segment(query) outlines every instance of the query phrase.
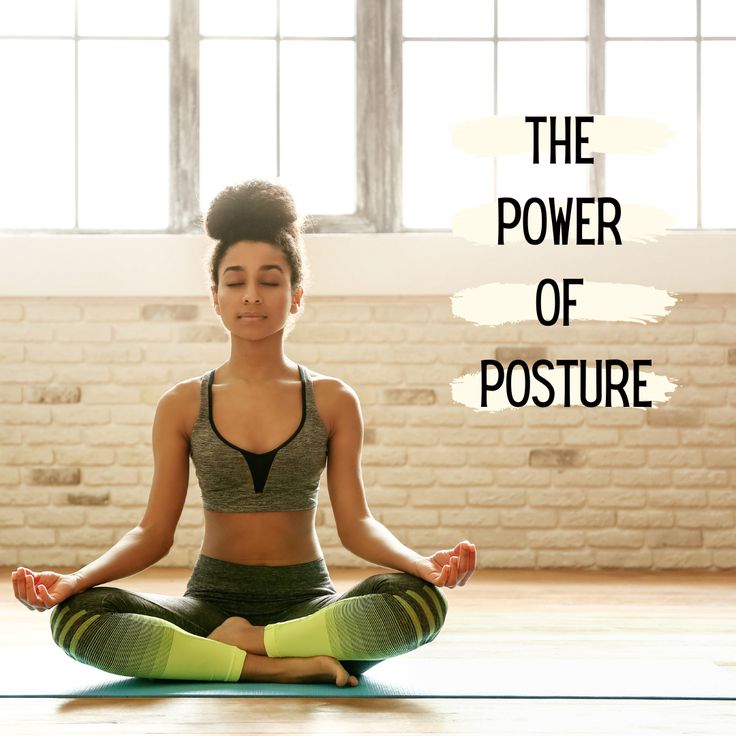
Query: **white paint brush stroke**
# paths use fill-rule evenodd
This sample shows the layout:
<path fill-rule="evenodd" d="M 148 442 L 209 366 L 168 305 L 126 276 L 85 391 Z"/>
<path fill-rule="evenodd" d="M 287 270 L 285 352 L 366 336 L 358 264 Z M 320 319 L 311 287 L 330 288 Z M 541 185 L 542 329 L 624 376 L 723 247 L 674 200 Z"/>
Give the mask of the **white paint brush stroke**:
<path fill-rule="evenodd" d="M 586 281 L 582 284 L 570 284 L 569 297 L 577 302 L 570 308 L 575 321 L 583 320 L 646 323 L 657 322 L 657 317 L 666 316 L 678 300 L 671 292 L 653 287 L 635 284 Z M 538 284 L 504 283 L 495 282 L 460 290 L 450 297 L 452 314 L 480 326 L 494 326 L 525 321 L 537 321 L 536 306 L 536 295 Z M 552 286 L 542 289 L 542 317 L 550 320 L 554 311 Z M 558 285 L 561 298 L 563 285 L 560 279 Z"/>
<path fill-rule="evenodd" d="M 623 243 L 631 242 L 641 243 L 656 242 L 658 238 L 666 234 L 667 228 L 675 222 L 675 217 L 661 209 L 635 204 L 621 203 L 621 217 L 616 227 Z M 498 201 L 494 201 L 488 204 L 473 208 L 459 210 L 452 217 L 452 233 L 476 244 L 503 247 L 498 241 Z M 584 245 L 576 242 L 577 220 L 573 201 L 567 246 L 560 244 L 554 247 L 602 247 L 606 245 L 616 246 L 612 232 L 608 227 L 603 230 L 603 245 Z M 583 218 L 589 218 L 591 222 L 583 224 L 581 232 L 583 238 L 597 239 L 597 205 L 589 204 L 584 207 L 582 212 Z M 534 236 L 541 232 L 541 221 L 540 208 L 535 205 L 528 210 L 528 230 Z M 504 232 L 505 244 L 525 242 L 521 220 L 517 226 Z M 554 246 L 548 204 L 549 197 L 540 197 L 547 207 L 547 239 L 541 243 L 529 247 Z M 566 198 L 558 195 L 555 199 L 555 211 L 561 207 L 566 211 Z M 608 204 L 603 209 L 604 218 L 610 220 L 613 213 L 612 205 Z M 523 212 L 524 202 L 520 202 Z"/>
<path fill-rule="evenodd" d="M 590 157 L 590 152 L 607 153 L 650 154 L 669 145 L 669 140 L 675 136 L 675 130 L 656 119 L 617 116 L 595 115 L 593 123 L 582 123 L 581 135 L 588 138 L 588 142 L 582 144 L 581 152 L 584 157 Z M 490 116 L 463 122 L 455 126 L 452 131 L 452 145 L 472 155 L 488 157 L 533 152 L 533 127 L 531 123 L 526 123 L 523 116 Z M 549 123 L 540 126 L 539 145 L 540 161 L 548 161 L 549 157 L 540 154 L 549 152 Z M 556 115 L 556 137 L 560 138 L 564 130 L 564 115 Z M 575 134 L 574 119 L 571 123 L 571 133 Z"/>
<path fill-rule="evenodd" d="M 487 407 L 481 407 L 481 370 L 461 376 L 449 384 L 453 402 L 463 405 L 477 412 L 486 411 L 494 413 L 510 409 L 526 408 L 512 406 L 508 400 L 505 382 L 498 390 L 486 393 Z M 646 371 L 639 371 L 639 378 L 646 382 L 639 392 L 639 400 L 653 402 L 651 408 L 656 408 L 657 404 L 668 402 L 671 396 L 666 395 L 675 391 L 678 385 L 667 377 Z M 560 367 L 551 370 L 543 369 L 540 373 L 554 388 L 555 398 L 551 406 L 564 406 L 564 369 Z M 580 367 L 570 367 L 570 406 L 582 406 L 579 389 L 580 381 Z M 531 376 L 530 381 L 530 394 L 527 406 L 538 408 L 531 399 L 536 394 L 540 399 L 547 400 L 550 390 Z M 518 400 L 523 396 L 525 380 L 517 368 L 512 374 L 511 385 L 513 397 Z M 624 389 L 630 403 L 628 409 L 646 409 L 649 407 L 635 407 L 630 404 L 633 399 L 633 373 L 629 365 L 629 378 Z M 590 397 L 594 394 L 595 368 L 586 368 L 586 395 Z M 614 391 L 612 395 L 612 407 L 625 407 L 618 392 Z M 611 372 L 612 379 L 616 381 L 620 379 L 623 371 L 613 368 Z M 494 381 L 496 373 L 495 369 L 489 367 L 488 380 Z M 604 381 L 602 400 L 605 403 L 605 383 Z M 602 369 L 603 376 L 606 370 Z"/>

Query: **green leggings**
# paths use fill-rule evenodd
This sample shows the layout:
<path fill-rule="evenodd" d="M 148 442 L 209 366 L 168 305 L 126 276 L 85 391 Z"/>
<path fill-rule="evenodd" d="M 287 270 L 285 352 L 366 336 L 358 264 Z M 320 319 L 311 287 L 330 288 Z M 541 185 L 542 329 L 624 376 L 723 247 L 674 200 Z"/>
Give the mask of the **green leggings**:
<path fill-rule="evenodd" d="M 264 643 L 268 655 L 277 657 L 327 655 L 336 657 L 350 674 L 358 675 L 387 658 L 403 654 L 433 640 L 444 623 L 448 601 L 439 588 L 411 574 L 401 572 L 372 575 L 342 594 L 337 593 L 323 559 L 289 566 L 247 566 L 199 555 L 183 597 L 136 593 L 109 586 L 96 586 L 68 598 L 52 610 L 50 623 L 54 642 L 75 660 L 118 675 L 156 679 L 239 681 L 246 653 L 242 648 L 205 638 L 228 617 L 241 616 L 254 625 L 265 626 Z"/>

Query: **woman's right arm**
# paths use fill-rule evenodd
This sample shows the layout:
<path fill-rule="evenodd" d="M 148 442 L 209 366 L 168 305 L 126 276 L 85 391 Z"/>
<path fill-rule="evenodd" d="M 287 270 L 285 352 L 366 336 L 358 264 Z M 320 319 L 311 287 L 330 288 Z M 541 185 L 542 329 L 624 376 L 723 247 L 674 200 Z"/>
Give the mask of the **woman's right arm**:
<path fill-rule="evenodd" d="M 75 592 L 80 592 L 92 587 L 111 581 L 127 577 L 147 568 L 167 555 L 170 549 L 170 545 L 164 546 L 160 539 L 151 536 L 146 530 L 139 526 L 127 532 L 117 543 L 101 556 L 72 574 L 78 581 Z"/>
<path fill-rule="evenodd" d="M 132 575 L 150 566 L 165 556 L 173 546 L 175 530 L 181 515 L 186 497 L 189 478 L 189 439 L 184 426 L 185 393 L 183 385 L 178 384 L 161 396 L 157 407 L 153 425 L 152 438 L 154 461 L 154 474 L 147 508 L 140 523 L 128 532 L 104 554 L 70 575 L 75 581 L 73 593 L 81 592 L 91 587 Z M 34 573 L 26 568 L 18 567 L 27 572 L 18 586 L 16 572 L 13 579 L 18 600 L 47 608 L 54 605 L 47 596 L 38 595 L 34 589 L 43 582 L 52 594 L 49 573 Z M 32 582 L 28 577 L 28 571 L 34 577 Z M 66 592 L 65 598 L 72 593 Z"/>

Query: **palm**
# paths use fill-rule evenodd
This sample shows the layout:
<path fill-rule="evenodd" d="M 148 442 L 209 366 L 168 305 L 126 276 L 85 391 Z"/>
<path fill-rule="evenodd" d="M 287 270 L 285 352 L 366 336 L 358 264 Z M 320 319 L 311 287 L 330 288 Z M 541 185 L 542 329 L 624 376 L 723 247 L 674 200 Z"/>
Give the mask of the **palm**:
<path fill-rule="evenodd" d="M 451 558 L 451 550 L 443 550 L 435 553 L 428 558 L 428 560 L 432 567 L 433 574 L 439 575 L 444 567 L 450 564 Z"/>
<path fill-rule="evenodd" d="M 452 550 L 440 550 L 429 556 L 421 558 L 416 561 L 416 575 L 440 587 L 443 586 L 452 587 L 465 585 L 470 578 L 475 568 L 476 562 L 476 546 L 466 541 L 457 544 Z"/>
<path fill-rule="evenodd" d="M 70 596 L 75 590 L 76 581 L 72 576 L 66 575 L 62 575 L 52 572 L 41 572 L 36 575 L 36 585 L 43 584 L 46 588 L 54 601 L 58 603 Z"/>

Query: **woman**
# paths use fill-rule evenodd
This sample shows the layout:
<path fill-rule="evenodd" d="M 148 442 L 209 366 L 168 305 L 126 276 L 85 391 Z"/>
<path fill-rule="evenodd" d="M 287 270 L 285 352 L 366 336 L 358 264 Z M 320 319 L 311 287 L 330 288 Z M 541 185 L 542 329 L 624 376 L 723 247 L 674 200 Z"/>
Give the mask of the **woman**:
<path fill-rule="evenodd" d="M 424 558 L 406 547 L 370 515 L 359 474 L 363 426 L 357 393 L 342 381 L 315 373 L 284 356 L 284 339 L 302 308 L 304 271 L 300 226 L 292 198 L 282 186 L 258 179 L 224 189 L 212 202 L 204 222 L 207 234 L 218 241 L 209 255 L 209 273 L 215 310 L 230 333 L 230 360 L 199 377 L 176 384 L 158 402 L 153 429 L 154 476 L 147 509 L 140 523 L 99 559 L 70 575 L 19 568 L 11 575 L 16 597 L 32 611 L 54 609 L 50 620 L 54 642 L 75 659 L 115 674 L 152 678 L 234 681 L 314 682 L 357 685 L 357 676 L 383 659 L 404 653 L 434 639 L 444 621 L 448 602 L 439 588 L 466 584 L 475 568 L 476 548 L 467 541 Z M 136 593 L 99 584 L 136 573 L 165 556 L 171 548 L 188 487 L 189 455 L 194 463 L 203 499 L 206 534 L 183 597 Z M 340 541 L 358 556 L 401 572 L 373 575 L 340 595 L 332 584 L 314 528 L 320 476 L 325 467 Z"/>

